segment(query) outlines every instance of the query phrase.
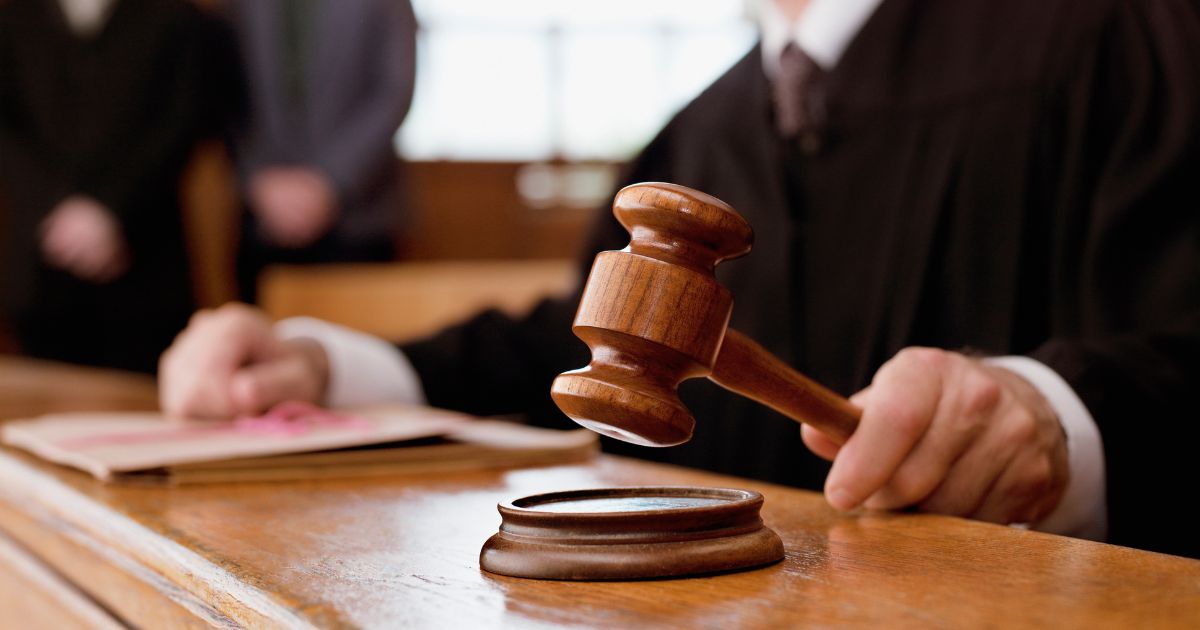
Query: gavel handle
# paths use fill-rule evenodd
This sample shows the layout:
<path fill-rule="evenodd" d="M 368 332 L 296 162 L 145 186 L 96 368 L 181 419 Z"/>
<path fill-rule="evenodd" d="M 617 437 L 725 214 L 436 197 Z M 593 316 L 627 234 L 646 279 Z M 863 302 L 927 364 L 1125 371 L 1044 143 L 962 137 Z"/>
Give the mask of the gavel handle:
<path fill-rule="evenodd" d="M 856 429 L 862 410 L 846 399 L 799 373 L 750 338 L 731 328 L 727 331 L 709 379 L 722 387 L 763 404 L 795 420 L 809 424 L 840 444 L 844 443 Z"/>

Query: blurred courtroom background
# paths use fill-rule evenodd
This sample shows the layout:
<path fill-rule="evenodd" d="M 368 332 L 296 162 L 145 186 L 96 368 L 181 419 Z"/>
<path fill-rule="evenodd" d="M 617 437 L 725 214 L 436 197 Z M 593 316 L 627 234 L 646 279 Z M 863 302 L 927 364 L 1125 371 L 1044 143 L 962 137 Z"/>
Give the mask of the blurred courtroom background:
<path fill-rule="evenodd" d="M 412 254 L 418 257 L 512 257 L 569 256 L 574 254 L 584 216 L 611 194 L 616 175 L 613 166 L 631 157 L 676 111 L 749 49 L 755 39 L 752 23 L 746 18 L 743 0 L 716 0 L 700 3 L 683 0 L 619 0 L 586 3 L 527 0 L 499 3 L 474 0 L 419 0 L 414 4 L 420 23 L 417 86 L 413 109 L 398 135 L 399 152 L 409 163 L 417 215 Z"/>
<path fill-rule="evenodd" d="M 678 109 L 750 49 L 756 39 L 749 0 L 613 0 L 581 2 L 554 0 L 414 0 L 418 47 L 415 98 L 394 140 L 406 193 L 393 210 L 404 216 L 396 239 L 399 262 L 383 265 L 270 269 L 260 277 L 260 301 L 275 315 L 316 314 L 396 337 L 425 333 L 484 304 L 520 310 L 541 292 L 564 290 L 574 280 L 570 258 L 576 255 L 591 213 L 609 202 L 621 163 L 634 155 Z M 209 140 L 199 145 L 185 172 L 181 189 L 185 231 L 197 305 L 214 306 L 236 298 L 235 258 L 242 207 L 229 154 L 222 142 Z M 208 11 L 221 11 L 222 0 L 195 0 Z M 16 350 L 11 336 L 0 335 L 0 351 Z M 413 302 L 419 298 L 435 302 L 426 314 Z"/>

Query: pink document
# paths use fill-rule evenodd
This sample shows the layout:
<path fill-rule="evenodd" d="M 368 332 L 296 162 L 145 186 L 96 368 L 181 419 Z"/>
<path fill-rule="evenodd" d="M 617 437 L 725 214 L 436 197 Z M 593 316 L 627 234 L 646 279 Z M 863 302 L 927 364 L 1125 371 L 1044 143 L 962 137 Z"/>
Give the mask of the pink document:
<path fill-rule="evenodd" d="M 374 475 L 402 471 L 530 465 L 580 460 L 599 450 L 595 435 L 588 431 L 553 431 L 475 417 L 429 407 L 397 406 L 331 411 L 300 403 L 284 403 L 261 416 L 222 422 L 168 420 L 156 413 L 79 413 L 57 414 L 5 424 L 0 435 L 5 444 L 24 449 L 46 460 L 83 470 L 102 480 L 152 479 L 174 483 Z"/>

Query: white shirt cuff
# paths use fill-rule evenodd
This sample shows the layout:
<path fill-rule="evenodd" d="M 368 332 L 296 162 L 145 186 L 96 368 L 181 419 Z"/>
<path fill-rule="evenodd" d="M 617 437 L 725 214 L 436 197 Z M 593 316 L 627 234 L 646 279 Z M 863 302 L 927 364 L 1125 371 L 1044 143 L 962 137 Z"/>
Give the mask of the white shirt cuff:
<path fill-rule="evenodd" d="M 321 345 L 328 357 L 329 369 L 329 381 L 324 403 L 328 407 L 341 408 L 391 403 L 426 404 L 419 376 L 405 355 L 392 344 L 380 338 L 321 320 L 307 317 L 293 317 L 275 323 L 274 332 L 280 340 L 307 338 Z"/>
<path fill-rule="evenodd" d="M 1104 453 L 1100 432 L 1087 408 L 1068 384 L 1052 369 L 1038 361 L 1024 356 L 1006 356 L 984 359 L 989 364 L 1007 369 L 1026 379 L 1045 397 L 1057 414 L 1067 439 L 1070 473 L 1068 485 L 1060 502 L 1048 516 L 1032 526 L 1035 530 L 1100 541 L 1106 540 L 1107 532 L 1107 515 Z"/>

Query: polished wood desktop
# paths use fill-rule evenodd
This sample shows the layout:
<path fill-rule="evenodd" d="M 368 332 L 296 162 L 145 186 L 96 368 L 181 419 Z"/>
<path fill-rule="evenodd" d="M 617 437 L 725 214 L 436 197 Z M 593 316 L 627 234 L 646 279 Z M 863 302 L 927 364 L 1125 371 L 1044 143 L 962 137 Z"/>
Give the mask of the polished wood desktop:
<path fill-rule="evenodd" d="M 143 627 L 657 627 L 692 628 L 846 626 L 891 627 L 1194 627 L 1200 616 L 1200 561 L 939 516 L 908 514 L 836 514 L 818 494 L 759 482 L 605 456 L 585 465 L 383 478 L 216 485 L 180 488 L 111 486 L 9 449 L 0 452 L 0 627 L 66 627 L 134 626 Z M 758 570 L 695 578 L 633 582 L 552 582 L 494 576 L 479 570 L 479 548 L 499 525 L 496 502 L 543 491 L 615 485 L 722 485 L 759 491 L 767 498 L 762 517 L 785 541 L 785 560 Z M 67 408 L 153 407 L 153 383 L 137 377 L 0 358 L 0 399 L 6 417 Z"/>
<path fill-rule="evenodd" d="M 104 370 L 29 359 L 0 354 L 0 421 L 56 412 L 87 411 L 132 410 L 141 411 L 158 409 L 157 390 L 152 379 L 143 375 L 109 370 Z"/>

